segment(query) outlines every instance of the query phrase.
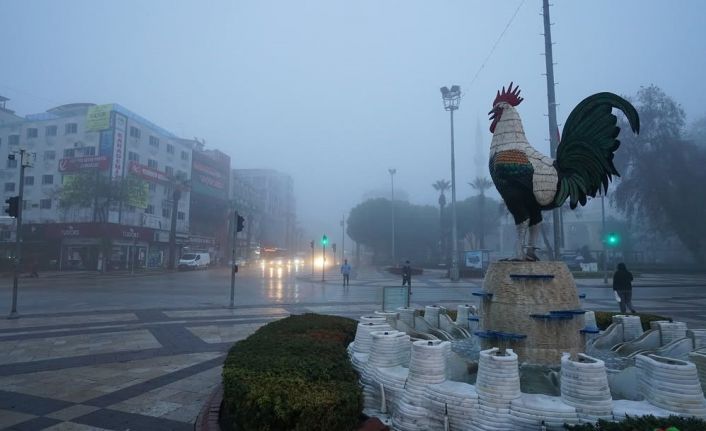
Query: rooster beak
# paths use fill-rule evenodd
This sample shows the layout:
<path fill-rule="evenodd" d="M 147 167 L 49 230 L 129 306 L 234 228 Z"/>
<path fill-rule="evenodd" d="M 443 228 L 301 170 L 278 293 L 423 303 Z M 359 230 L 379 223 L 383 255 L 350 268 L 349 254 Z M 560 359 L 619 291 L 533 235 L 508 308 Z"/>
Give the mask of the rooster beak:
<path fill-rule="evenodd" d="M 491 109 L 488 113 L 488 115 L 490 115 L 494 113 L 495 111 L 495 109 Z"/>

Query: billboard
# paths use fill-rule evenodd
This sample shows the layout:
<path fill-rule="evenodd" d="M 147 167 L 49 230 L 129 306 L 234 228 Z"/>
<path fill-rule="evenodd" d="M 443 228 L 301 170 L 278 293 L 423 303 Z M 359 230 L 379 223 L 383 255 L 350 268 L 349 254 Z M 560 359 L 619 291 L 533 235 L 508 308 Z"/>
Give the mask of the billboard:
<path fill-rule="evenodd" d="M 70 158 L 63 158 L 59 160 L 58 168 L 59 172 L 73 172 L 92 169 L 105 170 L 109 168 L 109 161 L 107 156 L 100 155 L 98 156 L 90 156 Z"/>
<path fill-rule="evenodd" d="M 107 104 L 103 105 L 98 105 L 88 108 L 85 129 L 87 131 L 99 131 L 111 128 L 110 127 L 110 116 L 113 105 L 111 104 Z"/>
<path fill-rule="evenodd" d="M 465 251 L 465 267 L 470 268 L 479 269 L 483 269 L 483 251 L 479 250 L 473 251 Z"/>
<path fill-rule="evenodd" d="M 124 165 L 126 137 L 127 123 L 127 119 L 123 114 L 114 113 L 115 119 L 113 138 L 113 148 L 111 164 L 111 178 L 119 178 L 124 176 Z"/>
<path fill-rule="evenodd" d="M 226 155 L 222 153 L 213 151 L 205 152 L 195 150 L 192 154 L 191 188 L 194 193 L 206 195 L 224 200 L 228 200 L 228 195 L 230 168 L 230 158 Z"/>
<path fill-rule="evenodd" d="M 174 183 L 174 179 L 165 173 L 148 167 L 140 164 L 132 160 L 129 165 L 129 173 L 135 175 L 144 179 L 151 182 L 156 182 L 166 184 L 170 184 Z"/>

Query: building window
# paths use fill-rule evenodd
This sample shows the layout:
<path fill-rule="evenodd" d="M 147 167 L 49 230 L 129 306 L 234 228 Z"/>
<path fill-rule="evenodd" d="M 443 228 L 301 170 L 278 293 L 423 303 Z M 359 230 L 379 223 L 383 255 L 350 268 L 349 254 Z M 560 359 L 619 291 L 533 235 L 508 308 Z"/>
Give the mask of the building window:
<path fill-rule="evenodd" d="M 166 149 L 168 154 L 175 154 L 175 149 L 174 145 L 170 144 L 167 144 Z"/>
<path fill-rule="evenodd" d="M 174 175 L 174 171 L 173 167 L 169 166 L 165 166 L 165 173 L 170 176 L 172 176 Z"/>
<path fill-rule="evenodd" d="M 141 137 L 141 130 L 136 127 L 132 126 L 131 125 L 129 133 L 130 137 L 139 138 Z"/>
<path fill-rule="evenodd" d="M 54 176 L 50 174 L 46 175 L 43 175 L 42 178 L 42 184 L 45 185 L 50 185 L 54 183 Z"/>
<path fill-rule="evenodd" d="M 7 168 L 16 168 L 17 166 L 17 160 L 16 158 L 14 159 L 8 159 L 7 162 Z"/>
<path fill-rule="evenodd" d="M 25 176 L 24 183 L 24 185 L 29 186 L 30 186 L 34 185 L 34 176 Z"/>
<path fill-rule="evenodd" d="M 15 190 L 15 183 L 13 182 L 7 182 L 9 183 L 5 183 L 5 192 L 14 192 Z"/>
<path fill-rule="evenodd" d="M 139 164 L 139 154 L 131 151 L 129 151 L 128 154 L 128 160 L 131 161 L 138 162 Z"/>
<path fill-rule="evenodd" d="M 64 157 L 66 158 L 70 158 L 75 157 L 75 149 L 71 148 L 69 149 L 65 149 L 64 152 Z"/>
<path fill-rule="evenodd" d="M 51 209 L 52 207 L 52 200 L 50 199 L 41 199 L 40 202 L 40 209 Z"/>
<path fill-rule="evenodd" d="M 57 129 L 58 129 L 56 125 L 45 126 L 45 135 L 48 136 L 57 136 Z"/>
<path fill-rule="evenodd" d="M 148 167 L 153 169 L 157 169 L 158 168 L 158 164 L 156 160 L 150 159 L 148 159 Z"/>
<path fill-rule="evenodd" d="M 154 206 L 152 205 L 148 205 L 145 210 L 145 213 L 148 214 L 154 214 Z"/>
<path fill-rule="evenodd" d="M 27 134 L 27 138 L 37 138 L 38 136 L 38 129 L 36 128 L 29 128 L 26 130 Z"/>
<path fill-rule="evenodd" d="M 12 135 L 9 135 L 8 138 L 8 145 L 19 145 L 20 137 L 20 135 L 16 134 Z"/>
<path fill-rule="evenodd" d="M 148 190 L 151 192 L 156 192 L 156 188 L 157 188 L 155 183 L 149 183 L 148 186 Z"/>
<path fill-rule="evenodd" d="M 27 200 L 23 200 L 22 203 L 23 203 L 22 208 L 23 211 L 28 209 L 29 206 L 30 208 L 30 202 Z"/>
<path fill-rule="evenodd" d="M 180 220 L 185 220 L 185 212 L 179 211 L 177 213 L 177 219 Z"/>
<path fill-rule="evenodd" d="M 76 134 L 77 132 L 77 123 L 67 123 L 65 126 L 65 133 L 66 135 L 71 134 Z"/>
<path fill-rule="evenodd" d="M 173 187 L 168 185 L 165 185 L 164 188 L 164 196 L 171 196 L 173 193 Z"/>
<path fill-rule="evenodd" d="M 189 153 L 186 151 L 181 151 L 181 159 L 185 161 L 188 161 L 189 159 Z"/>
<path fill-rule="evenodd" d="M 159 148 L 159 140 L 158 138 L 154 136 L 150 136 L 149 139 L 149 145 Z"/>
<path fill-rule="evenodd" d="M 85 147 L 77 148 L 74 153 L 78 156 L 94 156 L 96 151 L 96 148 L 91 146 L 92 147 Z"/>
<path fill-rule="evenodd" d="M 51 160 L 55 160 L 56 156 L 55 151 L 53 150 L 48 150 L 44 152 L 44 160 L 46 161 Z"/>
<path fill-rule="evenodd" d="M 164 206 L 162 209 L 162 216 L 165 218 L 170 218 L 170 212 L 171 214 L 170 208 L 166 208 Z"/>

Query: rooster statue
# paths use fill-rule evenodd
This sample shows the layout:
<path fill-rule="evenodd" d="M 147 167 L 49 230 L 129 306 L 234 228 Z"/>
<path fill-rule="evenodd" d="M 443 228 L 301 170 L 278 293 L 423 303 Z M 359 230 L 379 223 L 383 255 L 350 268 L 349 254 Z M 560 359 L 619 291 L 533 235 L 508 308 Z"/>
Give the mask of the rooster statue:
<path fill-rule="evenodd" d="M 613 175 L 620 176 L 613 163 L 614 152 L 619 148 L 617 117 L 611 113 L 613 108 L 619 109 L 625 114 L 633 132 L 639 134 L 639 116 L 634 107 L 626 100 L 612 93 L 607 92 L 597 93 L 585 99 L 574 108 L 566 121 L 558 147 L 556 161 L 544 155 L 530 145 L 525 136 L 521 120 L 516 108 L 522 101 L 518 87 L 512 88 L 512 82 L 507 90 L 498 91 L 489 115 L 491 120 L 490 131 L 493 135 L 490 148 L 489 168 L 492 180 L 514 219 L 517 231 L 516 255 L 513 260 L 537 261 L 537 240 L 541 227 L 542 211 L 560 207 L 570 197 L 570 209 L 575 209 L 578 203 L 585 206 L 588 196 L 595 197 L 602 185 L 606 192 Z M 529 242 L 524 243 L 529 228 Z"/>

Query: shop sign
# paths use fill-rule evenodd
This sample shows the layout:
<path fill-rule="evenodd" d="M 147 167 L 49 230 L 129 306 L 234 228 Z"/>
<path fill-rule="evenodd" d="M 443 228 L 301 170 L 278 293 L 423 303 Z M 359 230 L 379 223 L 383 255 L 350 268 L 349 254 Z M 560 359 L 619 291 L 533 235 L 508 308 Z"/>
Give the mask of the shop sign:
<path fill-rule="evenodd" d="M 110 128 L 110 115 L 113 105 L 111 104 L 106 104 L 104 105 L 99 105 L 93 106 L 88 109 L 85 127 L 85 131 L 98 131 Z"/>
<path fill-rule="evenodd" d="M 86 156 L 84 157 L 64 158 L 60 159 L 58 168 L 59 172 L 74 172 L 76 171 L 93 169 L 104 170 L 109 167 L 108 156 Z"/>
<path fill-rule="evenodd" d="M 113 143 L 112 163 L 111 174 L 111 178 L 119 178 L 124 176 L 125 139 L 127 124 L 127 118 L 121 114 L 115 113 L 115 123 Z"/>
<path fill-rule="evenodd" d="M 170 184 L 174 182 L 173 178 L 165 173 L 148 167 L 140 164 L 132 160 L 129 165 L 129 172 L 142 178 L 148 181 L 155 182 L 166 183 Z"/>

